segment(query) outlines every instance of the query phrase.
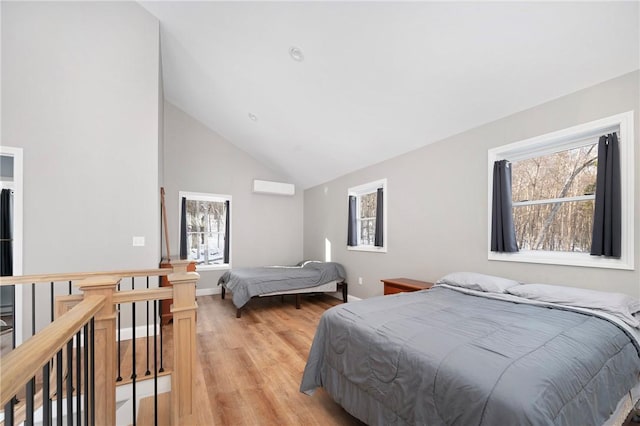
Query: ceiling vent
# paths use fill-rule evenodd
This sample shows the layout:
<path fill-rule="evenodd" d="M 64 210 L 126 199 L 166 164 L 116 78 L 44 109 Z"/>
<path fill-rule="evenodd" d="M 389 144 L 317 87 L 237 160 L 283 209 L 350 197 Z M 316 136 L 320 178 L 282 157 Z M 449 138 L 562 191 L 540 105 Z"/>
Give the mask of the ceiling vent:
<path fill-rule="evenodd" d="M 295 193 L 295 185 L 293 184 L 277 182 L 260 180 L 253 180 L 253 193 L 269 194 L 280 195 L 293 196 Z"/>

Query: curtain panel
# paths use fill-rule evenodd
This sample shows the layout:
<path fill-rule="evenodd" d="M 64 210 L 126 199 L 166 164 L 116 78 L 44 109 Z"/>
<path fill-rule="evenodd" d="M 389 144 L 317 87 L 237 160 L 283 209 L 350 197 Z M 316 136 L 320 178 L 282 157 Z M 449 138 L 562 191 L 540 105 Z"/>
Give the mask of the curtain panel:
<path fill-rule="evenodd" d="M 225 237 L 224 254 L 224 258 L 223 260 L 225 264 L 228 264 L 230 260 L 230 203 L 228 199 L 225 202 L 226 213 L 225 211 Z"/>
<path fill-rule="evenodd" d="M 592 238 L 591 255 L 620 258 L 621 254 L 621 180 L 619 143 L 616 133 L 600 136 L 598 147 L 598 160 Z"/>
<path fill-rule="evenodd" d="M 357 196 L 349 196 L 348 217 L 348 230 L 347 245 L 352 247 L 358 245 L 357 238 L 357 220 L 356 216 L 357 212 L 357 206 L 356 204 L 357 200 Z"/>
<path fill-rule="evenodd" d="M 13 276 L 13 260 L 12 227 L 11 208 L 12 198 L 10 189 L 2 189 L 0 196 L 0 263 L 1 265 L 0 276 Z"/>
<path fill-rule="evenodd" d="M 377 188 L 376 209 L 376 219 L 375 234 L 374 245 L 377 247 L 384 247 L 384 219 L 383 215 L 384 213 L 383 202 L 384 196 L 383 192 L 384 192 L 383 188 Z"/>
<path fill-rule="evenodd" d="M 510 163 L 506 160 L 502 160 L 494 162 L 493 175 L 492 212 L 491 245 L 491 251 L 498 252 L 518 252 L 513 219 L 512 204 L 512 179 Z"/>
<path fill-rule="evenodd" d="M 181 210 L 180 233 L 180 259 L 184 260 L 188 258 L 187 251 L 187 226 L 186 201 L 187 201 L 186 197 L 182 197 L 181 202 Z"/>

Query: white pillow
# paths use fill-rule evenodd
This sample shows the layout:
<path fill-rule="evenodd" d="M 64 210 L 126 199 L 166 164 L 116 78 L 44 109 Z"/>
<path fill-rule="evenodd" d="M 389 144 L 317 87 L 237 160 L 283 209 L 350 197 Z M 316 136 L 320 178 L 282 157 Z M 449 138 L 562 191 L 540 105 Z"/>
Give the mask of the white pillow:
<path fill-rule="evenodd" d="M 321 261 L 315 260 L 304 260 L 296 264 L 298 265 L 296 266 L 303 267 L 310 263 L 322 263 Z"/>
<path fill-rule="evenodd" d="M 511 294 L 529 299 L 545 302 L 556 303 L 569 306 L 600 310 L 615 316 L 633 327 L 640 327 L 640 321 L 632 315 L 640 310 L 640 301 L 624 294 L 599 291 L 555 285 L 543 284 L 526 284 L 516 287 L 509 288 L 506 292 Z"/>
<path fill-rule="evenodd" d="M 507 289 L 520 284 L 519 282 L 505 278 L 494 276 L 470 272 L 454 272 L 446 275 L 438 280 L 436 284 L 446 284 L 459 287 L 486 292 L 499 293 L 504 293 Z"/>

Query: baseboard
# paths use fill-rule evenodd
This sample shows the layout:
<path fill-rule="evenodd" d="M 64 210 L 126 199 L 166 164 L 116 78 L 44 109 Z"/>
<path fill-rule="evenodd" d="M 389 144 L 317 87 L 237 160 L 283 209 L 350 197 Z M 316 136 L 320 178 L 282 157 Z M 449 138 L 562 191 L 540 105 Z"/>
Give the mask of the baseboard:
<path fill-rule="evenodd" d="M 221 294 L 221 286 L 217 286 L 213 288 L 208 288 L 196 289 L 196 298 L 197 296 L 201 296 L 212 295 Z"/>
<path fill-rule="evenodd" d="M 149 336 L 159 335 L 159 329 L 160 325 L 158 323 L 154 334 L 154 328 L 152 323 L 148 326 L 139 326 L 135 327 L 135 332 L 136 338 L 147 337 L 147 328 L 149 332 Z M 133 330 L 132 326 L 127 328 L 122 328 L 120 331 L 120 340 L 131 340 L 133 337 Z M 118 335 L 118 330 L 116 330 L 116 339 Z"/>
<path fill-rule="evenodd" d="M 331 293 L 326 293 L 335 298 L 340 299 L 338 300 L 343 300 L 343 297 L 341 292 L 335 292 Z M 362 299 L 355 296 L 349 295 L 347 297 L 347 301 L 350 302 L 358 301 L 362 300 Z"/>

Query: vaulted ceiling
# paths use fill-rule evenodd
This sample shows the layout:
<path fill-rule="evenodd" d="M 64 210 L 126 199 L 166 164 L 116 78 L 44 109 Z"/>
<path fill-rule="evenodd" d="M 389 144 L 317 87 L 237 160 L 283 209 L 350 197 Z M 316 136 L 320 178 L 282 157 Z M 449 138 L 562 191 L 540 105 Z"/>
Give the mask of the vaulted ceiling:
<path fill-rule="evenodd" d="M 444 138 L 640 68 L 640 11 L 638 2 L 406 2 L 204 2 L 165 1 L 140 3 L 160 20 L 162 60 L 165 98 L 268 166 L 279 171 L 304 189 Z M 298 48 L 304 59 L 298 62 L 289 54 L 292 47 Z"/>

